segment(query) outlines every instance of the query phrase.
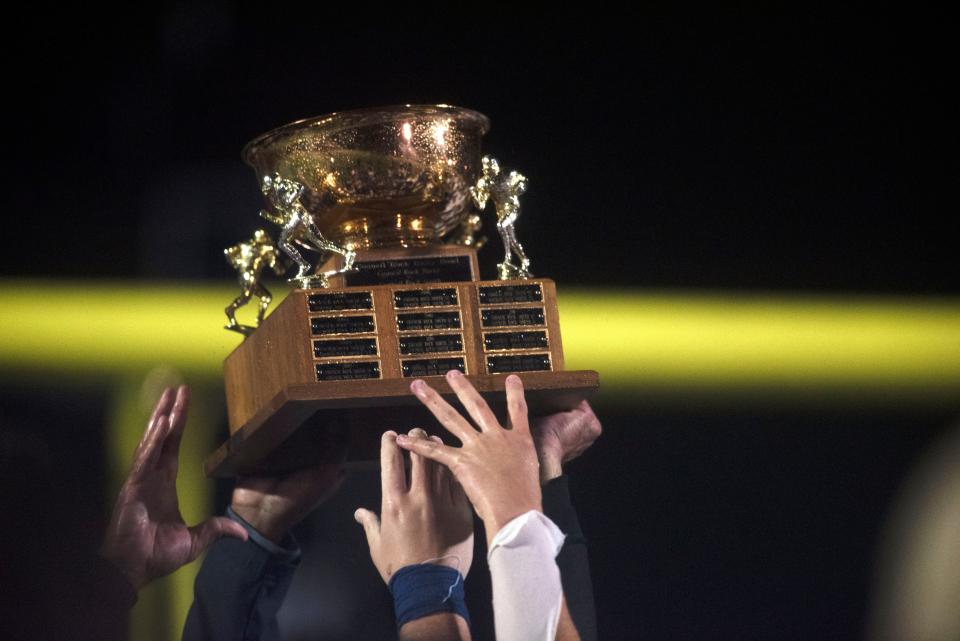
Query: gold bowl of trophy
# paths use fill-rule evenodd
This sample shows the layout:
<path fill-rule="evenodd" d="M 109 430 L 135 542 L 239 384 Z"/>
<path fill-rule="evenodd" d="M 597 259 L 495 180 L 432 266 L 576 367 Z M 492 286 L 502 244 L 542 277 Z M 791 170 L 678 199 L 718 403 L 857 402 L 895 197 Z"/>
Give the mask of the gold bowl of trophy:
<path fill-rule="evenodd" d="M 489 119 L 476 111 L 444 105 L 411 105 L 342 112 L 295 122 L 258 137 L 246 146 L 242 156 L 260 177 L 280 175 L 306 187 L 300 201 L 313 216 L 322 235 L 347 249 L 368 249 L 377 247 L 420 246 L 440 242 L 465 221 L 473 208 L 469 191 L 481 168 L 480 139 L 489 130 Z"/>

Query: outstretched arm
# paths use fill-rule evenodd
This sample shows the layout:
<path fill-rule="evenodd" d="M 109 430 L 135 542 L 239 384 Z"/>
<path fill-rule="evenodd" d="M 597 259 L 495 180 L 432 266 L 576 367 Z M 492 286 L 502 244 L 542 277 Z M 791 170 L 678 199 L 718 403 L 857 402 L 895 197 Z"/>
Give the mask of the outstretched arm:
<path fill-rule="evenodd" d="M 277 616 L 300 559 L 300 550 L 288 531 L 317 505 L 336 491 L 344 475 L 338 464 L 321 464 L 277 477 L 251 477 L 238 479 L 228 516 L 249 534 L 248 542 L 222 541 L 212 547 L 197 577 L 195 585 L 195 599 L 187 618 L 182 639 L 192 641 L 241 640 L 274 641 L 280 639 Z"/>
<path fill-rule="evenodd" d="M 380 518 L 370 510 L 358 509 L 354 518 L 363 526 L 374 564 L 393 595 L 400 641 L 441 641 L 470 639 L 469 620 L 463 600 L 463 583 L 472 563 L 473 547 L 473 520 L 470 505 L 462 489 L 447 469 L 415 453 L 410 456 L 411 464 L 408 484 L 402 453 L 397 444 L 397 433 L 389 430 L 381 437 L 381 457 L 382 504 Z M 429 437 L 422 429 L 414 429 L 407 438 L 438 443 L 438 437 Z"/>
<path fill-rule="evenodd" d="M 282 226 L 285 224 L 284 218 L 269 211 L 270 210 L 261 209 L 259 213 L 261 217 L 267 220 L 272 223 Z"/>
<path fill-rule="evenodd" d="M 245 540 L 247 534 L 239 525 L 224 517 L 213 517 L 195 526 L 187 526 L 180 513 L 176 488 L 179 448 L 187 417 L 189 392 L 186 386 L 181 386 L 175 391 L 171 388 L 166 389 L 157 404 L 135 453 L 132 468 L 120 491 L 101 550 L 101 555 L 117 567 L 137 590 L 154 579 L 169 574 L 197 558 L 209 545 L 223 535 Z"/>
<path fill-rule="evenodd" d="M 437 442 L 398 437 L 398 445 L 447 466 L 459 481 L 485 524 L 494 600 L 494 622 L 498 641 L 525 640 L 580 639 L 575 629 L 561 620 L 563 596 L 559 571 L 554 559 L 563 541 L 563 535 L 553 523 L 543 515 L 538 461 L 529 424 L 522 383 L 518 376 L 510 375 L 505 382 L 509 423 L 502 427 L 485 401 L 460 372 L 451 370 L 446 378 L 476 427 L 462 416 L 434 390 L 422 380 L 415 381 L 410 388 L 447 430 L 461 441 L 463 447 L 455 448 Z"/>
<path fill-rule="evenodd" d="M 579 406 L 571 410 L 533 419 L 531 425 L 540 465 L 544 512 L 567 535 L 557 559 L 566 598 L 564 611 L 561 615 L 560 625 L 575 625 L 584 641 L 593 641 L 597 638 L 596 617 L 586 540 L 581 529 L 578 517 L 570 498 L 568 479 L 563 473 L 563 465 L 582 455 L 602 434 L 602 426 L 587 401 L 583 401 Z"/>

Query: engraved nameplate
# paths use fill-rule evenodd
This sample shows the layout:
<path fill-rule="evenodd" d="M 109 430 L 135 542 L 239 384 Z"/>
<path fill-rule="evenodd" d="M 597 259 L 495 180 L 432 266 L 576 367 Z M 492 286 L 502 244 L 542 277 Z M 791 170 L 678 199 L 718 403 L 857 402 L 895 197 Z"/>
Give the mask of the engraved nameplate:
<path fill-rule="evenodd" d="M 365 339 L 329 340 L 314 340 L 314 356 L 317 358 L 351 356 L 372 356 L 377 354 L 377 348 L 376 339 Z"/>
<path fill-rule="evenodd" d="M 525 285 L 483 286 L 478 288 L 479 301 L 481 305 L 511 303 L 542 302 L 542 290 L 539 284 Z"/>
<path fill-rule="evenodd" d="M 432 335 L 410 336 L 402 337 L 399 341 L 400 352 L 405 355 L 416 354 L 451 352 L 457 352 L 462 351 L 463 347 L 462 338 L 457 334 L 448 334 L 444 335 Z"/>
<path fill-rule="evenodd" d="M 417 257 L 356 262 L 353 270 L 344 274 L 345 286 L 361 286 L 391 284 L 472 281 L 471 262 L 469 256 L 435 256 L 433 257 Z"/>
<path fill-rule="evenodd" d="M 542 371 L 551 369 L 549 353 L 532 355 L 491 356 L 487 358 L 487 365 L 489 373 L 493 374 L 498 373 L 533 371 Z"/>
<path fill-rule="evenodd" d="M 379 363 L 375 362 L 348 362 L 344 363 L 328 363 L 316 365 L 317 381 L 347 380 L 366 379 L 376 379 L 380 378 L 380 372 Z"/>
<path fill-rule="evenodd" d="M 404 377 L 440 376 L 453 369 L 465 372 L 464 358 L 438 358 L 436 359 L 428 359 L 410 360 L 402 361 L 402 371 Z"/>
<path fill-rule="evenodd" d="M 529 332 L 518 332 L 488 333 L 484 334 L 484 348 L 489 351 L 498 350 L 539 349 L 548 347 L 546 332 L 542 331 L 531 331 Z"/>
<path fill-rule="evenodd" d="M 365 310 L 372 309 L 373 305 L 371 294 L 367 292 L 329 292 L 331 293 L 311 294 L 307 297 L 309 311 L 314 312 L 338 311 L 347 310 Z"/>
<path fill-rule="evenodd" d="M 458 302 L 456 289 L 450 288 L 438 289 L 408 290 L 398 291 L 394 293 L 394 304 L 396 308 L 409 308 L 426 307 L 449 306 L 456 306 Z"/>
<path fill-rule="evenodd" d="M 346 317 L 323 317 L 311 318 L 311 330 L 314 335 L 324 335 L 345 334 L 366 333 L 373 332 L 375 328 L 374 316 L 348 316 Z"/>
<path fill-rule="evenodd" d="M 452 312 L 412 313 L 405 313 L 397 314 L 397 322 L 398 330 L 404 331 L 415 330 L 450 329 L 459 329 L 461 325 L 459 312 Z"/>
<path fill-rule="evenodd" d="M 481 311 L 481 319 L 483 327 L 501 327 L 535 325 L 540 325 L 544 324 L 545 317 L 543 308 L 508 308 L 506 309 L 485 309 Z"/>

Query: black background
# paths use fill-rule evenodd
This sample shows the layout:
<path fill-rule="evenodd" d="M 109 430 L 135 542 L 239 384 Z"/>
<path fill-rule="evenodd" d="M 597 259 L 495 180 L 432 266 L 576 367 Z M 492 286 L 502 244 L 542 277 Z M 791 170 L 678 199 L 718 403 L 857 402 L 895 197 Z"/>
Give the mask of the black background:
<path fill-rule="evenodd" d="M 242 144 L 268 129 L 302 117 L 369 105 L 442 102 L 475 108 L 493 119 L 485 149 L 531 178 L 519 231 L 539 271 L 567 284 L 955 293 L 957 284 L 951 253 L 955 231 L 956 124 L 949 97 L 951 46 L 934 26 L 876 22 L 866 17 L 844 23 L 793 18 L 759 21 L 729 18 L 699 25 L 639 17 L 601 20 L 574 14 L 435 23 L 444 13 L 421 8 L 384 21 L 200 2 L 158 8 L 151 15 L 110 24 L 108 15 L 32 16 L 14 36 L 9 55 L 6 144 L 9 216 L 25 242 L 5 247 L 5 274 L 228 277 L 217 248 L 257 225 L 258 186 L 238 157 Z M 210 247 L 188 267 L 173 267 L 149 253 L 155 244 L 173 245 L 177 235 L 197 236 Z M 166 212 L 192 210 L 187 225 L 150 220 L 160 199 Z"/>
<path fill-rule="evenodd" d="M 531 180 L 518 230 L 538 273 L 568 285 L 792 293 L 956 294 L 956 103 L 949 97 L 954 50 L 944 30 L 903 20 L 775 18 L 760 21 L 735 15 L 693 23 L 632 15 L 597 17 L 590 8 L 530 15 L 473 7 L 474 17 L 453 18 L 448 7 L 413 6 L 390 17 L 336 15 L 327 7 L 308 14 L 278 6 L 195 3 L 156 5 L 137 17 L 93 10 L 77 15 L 33 13 L 11 19 L 6 46 L 6 208 L 2 276 L 232 279 L 220 252 L 257 226 L 258 194 L 253 173 L 239 161 L 239 150 L 250 138 L 288 121 L 337 110 L 385 104 L 442 102 L 475 108 L 493 120 L 484 148 Z M 573 484 L 591 546 L 603 638 L 858 638 L 866 618 L 878 533 L 890 500 L 912 461 L 950 421 L 949 409 L 898 413 L 751 407 L 713 412 L 647 406 L 641 400 L 600 407 L 606 435 L 573 469 Z M 101 392 L 9 389 L 3 396 L 14 422 L 72 423 L 73 452 L 100 452 Z M 88 504 L 98 505 L 103 471 L 54 466 L 72 482 L 85 477 Z M 480 259 L 488 275 L 497 257 L 491 248 Z M 73 460 L 55 447 L 55 461 Z"/>

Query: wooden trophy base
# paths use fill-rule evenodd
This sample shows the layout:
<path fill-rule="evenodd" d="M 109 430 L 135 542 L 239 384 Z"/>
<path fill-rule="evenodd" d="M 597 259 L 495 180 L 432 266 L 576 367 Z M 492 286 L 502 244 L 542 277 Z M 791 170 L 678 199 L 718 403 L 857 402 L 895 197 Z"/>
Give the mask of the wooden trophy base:
<path fill-rule="evenodd" d="M 554 283 L 547 279 L 504 281 L 477 281 L 474 248 L 442 246 L 416 251 L 405 249 L 362 253 L 355 270 L 328 289 L 294 290 L 262 324 L 223 363 L 231 437 L 204 461 L 207 476 L 277 474 L 338 456 L 346 445 L 348 461 L 376 460 L 381 434 L 388 429 L 403 431 L 422 426 L 432 433 L 444 431 L 408 389 L 413 379 L 422 378 L 452 402 L 457 401 L 442 375 L 453 368 L 461 371 L 504 419 L 504 379 L 513 372 L 523 379 L 531 417 L 571 409 L 598 390 L 599 378 L 595 371 L 565 372 Z M 449 442 L 449 434 L 437 434 Z"/>
<path fill-rule="evenodd" d="M 268 475 L 290 471 L 313 463 L 336 458 L 342 447 L 346 445 L 348 461 L 376 460 L 379 456 L 380 434 L 389 429 L 404 433 L 415 427 L 422 427 L 444 439 L 446 443 L 457 443 L 454 438 L 443 430 L 409 390 L 410 379 L 368 381 L 360 385 L 351 381 L 290 385 L 206 459 L 204 469 L 207 476 Z M 519 374 L 524 382 L 530 415 L 537 416 L 574 408 L 598 389 L 598 374 L 593 371 L 568 372 L 527 372 Z M 467 375 L 501 420 L 505 420 L 504 381 L 507 375 Z M 463 410 L 443 376 L 424 379 L 457 408 Z"/>

